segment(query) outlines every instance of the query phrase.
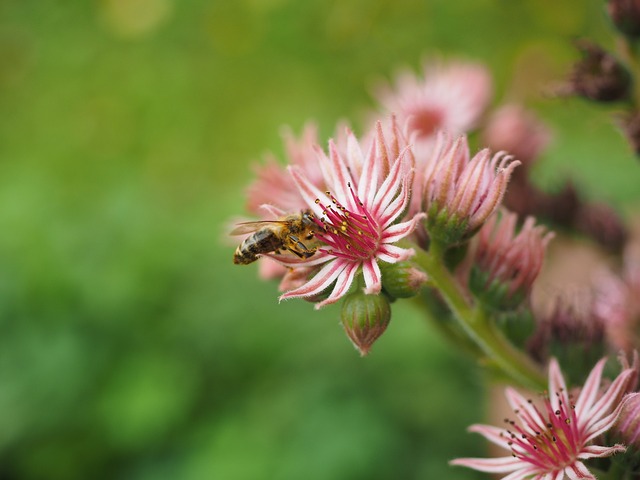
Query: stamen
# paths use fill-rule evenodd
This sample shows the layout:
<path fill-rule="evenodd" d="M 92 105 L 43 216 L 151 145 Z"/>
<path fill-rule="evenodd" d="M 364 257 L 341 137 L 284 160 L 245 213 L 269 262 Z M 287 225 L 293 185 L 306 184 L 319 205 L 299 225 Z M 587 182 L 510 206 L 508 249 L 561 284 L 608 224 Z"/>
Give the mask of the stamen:
<path fill-rule="evenodd" d="M 332 248 L 331 254 L 355 260 L 360 260 L 371 258 L 377 251 L 380 241 L 380 228 L 377 222 L 371 220 L 368 211 L 353 189 L 349 181 L 348 186 L 355 205 L 359 205 L 355 211 L 351 211 L 344 205 L 340 204 L 335 196 L 329 191 L 325 192 L 331 203 L 325 206 L 320 199 L 316 202 L 322 209 L 322 218 L 315 221 L 324 230 L 316 236 Z M 330 252 L 322 249 L 320 251 Z"/>

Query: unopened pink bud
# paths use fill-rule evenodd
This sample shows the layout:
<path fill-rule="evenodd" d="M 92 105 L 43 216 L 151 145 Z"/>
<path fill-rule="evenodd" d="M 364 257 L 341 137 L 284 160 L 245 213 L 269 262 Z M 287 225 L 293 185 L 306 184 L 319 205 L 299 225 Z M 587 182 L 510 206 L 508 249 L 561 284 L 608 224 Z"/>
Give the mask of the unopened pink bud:
<path fill-rule="evenodd" d="M 540 272 L 544 258 L 546 247 L 554 235 L 541 226 L 535 226 L 535 219 L 528 216 L 521 229 L 517 231 L 517 214 L 503 210 L 499 214 L 492 216 L 479 232 L 477 246 L 474 257 L 474 266 L 471 284 L 471 288 L 475 295 L 497 308 L 515 308 L 523 300 L 528 297 L 534 281 Z"/>
<path fill-rule="evenodd" d="M 640 393 L 630 393 L 623 400 L 625 403 L 614 427 L 614 429 L 618 434 L 626 445 L 636 450 L 640 450 Z"/>
<path fill-rule="evenodd" d="M 426 227 L 431 237 L 449 245 L 467 241 L 497 209 L 501 203 L 513 170 L 521 163 L 502 151 L 492 155 L 488 149 L 481 150 L 471 159 L 466 136 L 461 136 L 454 142 L 444 133 L 438 139 L 439 143 L 431 160 L 432 164 L 423 178 L 424 203 L 427 214 Z"/>

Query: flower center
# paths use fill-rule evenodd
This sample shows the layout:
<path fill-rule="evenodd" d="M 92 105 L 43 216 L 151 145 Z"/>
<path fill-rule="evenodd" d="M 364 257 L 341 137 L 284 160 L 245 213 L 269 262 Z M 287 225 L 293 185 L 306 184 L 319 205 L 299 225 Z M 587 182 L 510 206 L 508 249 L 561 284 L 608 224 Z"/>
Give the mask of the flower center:
<path fill-rule="evenodd" d="M 416 111 L 411 115 L 408 121 L 410 130 L 417 132 L 420 138 L 424 138 L 431 137 L 441 127 L 443 120 L 443 113 L 437 110 L 429 110 L 425 109 Z"/>
<path fill-rule="evenodd" d="M 331 204 L 325 206 L 320 199 L 314 200 L 323 210 L 321 219 L 314 220 L 323 230 L 315 236 L 326 244 L 330 248 L 319 250 L 335 256 L 342 257 L 354 261 L 361 261 L 373 257 L 378 250 L 381 236 L 379 226 L 363 203 L 355 193 L 349 182 L 348 186 L 356 207 L 355 211 L 349 210 L 338 202 L 331 192 L 324 192 L 331 200 Z"/>
<path fill-rule="evenodd" d="M 515 411 L 522 421 L 523 427 L 508 419 L 504 419 L 514 430 L 507 429 L 502 435 L 508 437 L 513 456 L 532 464 L 549 472 L 555 471 L 573 463 L 582 448 L 582 439 L 577 427 L 574 405 L 570 404 L 567 395 L 558 393 L 559 408 L 554 411 L 548 398 L 544 398 L 545 416 L 528 399 L 530 407 Z M 547 417 L 547 423 L 541 426 L 540 419 Z M 530 408 L 534 409 L 537 415 L 533 416 L 529 412 Z"/>

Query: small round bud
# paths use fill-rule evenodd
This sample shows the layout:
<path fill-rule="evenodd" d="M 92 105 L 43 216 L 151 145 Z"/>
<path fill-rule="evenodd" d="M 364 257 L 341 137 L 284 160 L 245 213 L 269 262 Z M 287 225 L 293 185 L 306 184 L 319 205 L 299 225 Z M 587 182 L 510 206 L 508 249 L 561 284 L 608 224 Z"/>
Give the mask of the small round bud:
<path fill-rule="evenodd" d="M 372 345 L 385 331 L 389 323 L 391 315 L 391 307 L 388 299 L 384 294 L 376 295 L 370 295 L 360 291 L 345 297 L 342 305 L 341 322 L 347 335 L 362 356 L 367 355 Z"/>
<path fill-rule="evenodd" d="M 609 0 L 607 3 L 607 11 L 616 29 L 625 35 L 632 37 L 636 37 L 640 36 L 640 0 Z"/>
<path fill-rule="evenodd" d="M 409 298 L 418 294 L 421 288 L 427 280 L 427 275 L 421 270 L 417 268 L 411 263 L 406 261 L 393 264 L 382 263 L 380 266 L 382 274 L 382 283 L 384 291 L 392 298 Z"/>
<path fill-rule="evenodd" d="M 630 393 L 623 400 L 625 403 L 614 427 L 614 429 L 625 444 L 635 450 L 640 450 L 640 393 Z"/>

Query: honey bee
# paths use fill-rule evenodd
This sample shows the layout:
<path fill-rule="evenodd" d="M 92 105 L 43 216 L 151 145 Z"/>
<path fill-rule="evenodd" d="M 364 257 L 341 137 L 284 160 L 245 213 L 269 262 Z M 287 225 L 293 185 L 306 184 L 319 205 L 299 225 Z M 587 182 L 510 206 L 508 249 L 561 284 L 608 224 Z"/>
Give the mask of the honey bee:
<path fill-rule="evenodd" d="M 232 231 L 230 235 L 252 234 L 243 241 L 236 249 L 233 260 L 234 264 L 250 264 L 258 259 L 258 255 L 273 252 L 277 254 L 282 250 L 286 250 L 301 258 L 310 258 L 316 251 L 317 247 L 313 246 L 309 248 L 303 241 L 309 242 L 313 241 L 315 233 L 321 229 L 315 222 L 313 213 L 309 210 L 305 210 L 298 213 L 290 214 L 276 220 L 247 222 L 241 223 Z"/>

